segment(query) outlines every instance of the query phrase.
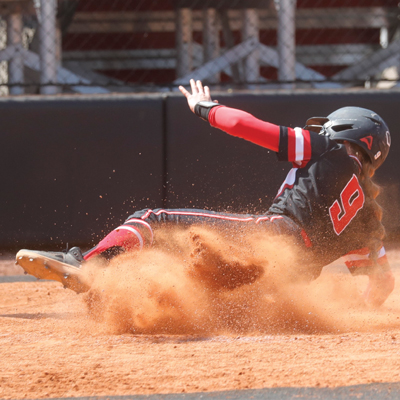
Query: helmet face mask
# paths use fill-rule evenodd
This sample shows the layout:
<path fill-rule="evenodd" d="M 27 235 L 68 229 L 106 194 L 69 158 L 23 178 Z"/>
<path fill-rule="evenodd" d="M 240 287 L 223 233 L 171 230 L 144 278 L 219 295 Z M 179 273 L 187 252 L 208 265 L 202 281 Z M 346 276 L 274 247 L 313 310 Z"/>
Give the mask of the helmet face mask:
<path fill-rule="evenodd" d="M 383 163 L 387 156 L 391 145 L 391 139 L 388 127 L 382 118 L 377 114 L 370 110 L 357 107 L 345 107 L 337 110 L 326 117 L 316 117 L 308 119 L 306 123 L 305 129 L 327 136 L 331 139 L 337 141 L 346 141 L 358 145 L 366 154 L 370 160 L 373 167 L 376 169 Z"/>
<path fill-rule="evenodd" d="M 323 125 L 329 121 L 329 119 L 325 117 L 312 117 L 307 120 L 304 129 L 318 133 L 320 133 L 322 129 Z"/>

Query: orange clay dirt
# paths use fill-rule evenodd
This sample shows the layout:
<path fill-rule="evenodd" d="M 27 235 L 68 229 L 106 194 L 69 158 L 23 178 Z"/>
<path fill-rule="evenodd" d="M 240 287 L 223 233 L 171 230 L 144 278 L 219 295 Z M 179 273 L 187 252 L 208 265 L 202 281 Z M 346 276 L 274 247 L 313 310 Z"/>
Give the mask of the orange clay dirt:
<path fill-rule="evenodd" d="M 289 261 L 293 250 L 272 238 L 266 242 L 255 235 L 249 235 L 232 243 L 230 237 L 195 228 L 190 232 L 161 232 L 157 239 L 160 246 L 138 253 L 119 256 L 108 267 L 92 262 L 86 264 L 83 271 L 92 288 L 88 293 L 78 295 L 62 288 L 60 283 L 47 281 L 0 283 L 0 398 L 40 398 L 194 392 L 294 386 L 339 386 L 378 382 L 400 382 L 400 292 L 397 284 L 394 292 L 380 309 L 370 309 L 364 305 L 361 295 L 367 284 L 366 277 L 351 277 L 340 262 L 325 268 L 321 276 L 310 284 L 299 283 Z M 390 251 L 389 256 L 396 278 L 400 283 L 400 252 Z M 22 270 L 3 261 L 2 274 L 21 274 Z"/>

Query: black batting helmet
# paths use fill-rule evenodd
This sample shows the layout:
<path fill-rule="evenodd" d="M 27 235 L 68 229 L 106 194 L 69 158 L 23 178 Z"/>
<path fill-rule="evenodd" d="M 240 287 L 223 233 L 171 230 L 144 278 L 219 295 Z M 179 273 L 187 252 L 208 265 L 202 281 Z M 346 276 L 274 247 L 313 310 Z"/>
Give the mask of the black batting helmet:
<path fill-rule="evenodd" d="M 356 144 L 363 149 L 368 156 L 374 168 L 377 169 L 385 160 L 388 154 L 391 143 L 391 137 L 388 127 L 384 121 L 379 115 L 372 111 L 367 109 L 356 107 L 344 107 L 335 111 L 326 117 L 314 117 L 307 120 L 305 129 L 327 136 L 336 141 L 347 141 Z"/>

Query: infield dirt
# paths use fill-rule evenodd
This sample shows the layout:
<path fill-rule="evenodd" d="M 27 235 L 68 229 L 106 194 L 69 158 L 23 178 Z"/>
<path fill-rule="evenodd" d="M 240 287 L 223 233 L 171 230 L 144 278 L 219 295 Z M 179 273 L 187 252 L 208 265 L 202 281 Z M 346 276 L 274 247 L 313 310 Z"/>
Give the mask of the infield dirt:
<path fill-rule="evenodd" d="M 249 254 L 238 254 L 238 248 L 200 230 L 191 233 L 189 247 L 178 233 L 168 239 L 169 245 L 135 254 L 120 256 L 107 267 L 93 263 L 85 267 L 87 276 L 93 283 L 89 293 L 78 295 L 55 282 L 25 282 L 0 284 L 0 398 L 22 398 L 65 397 L 192 392 L 287 386 L 338 386 L 377 382 L 400 382 L 400 295 L 397 284 L 394 292 L 381 308 L 368 309 L 361 298 L 367 282 L 366 277 L 352 277 L 339 262 L 327 267 L 318 279 L 309 284 L 294 283 L 293 272 L 281 265 L 282 247 L 278 254 L 274 244 L 260 251 L 244 246 Z M 389 258 L 398 283 L 400 279 L 400 251 L 389 251 Z M 249 261 L 244 265 L 238 261 L 244 258 Z M 230 269 L 213 268 L 217 264 Z M 284 249 L 285 260 L 290 249 Z M 268 264 L 262 257 L 268 253 Z"/>

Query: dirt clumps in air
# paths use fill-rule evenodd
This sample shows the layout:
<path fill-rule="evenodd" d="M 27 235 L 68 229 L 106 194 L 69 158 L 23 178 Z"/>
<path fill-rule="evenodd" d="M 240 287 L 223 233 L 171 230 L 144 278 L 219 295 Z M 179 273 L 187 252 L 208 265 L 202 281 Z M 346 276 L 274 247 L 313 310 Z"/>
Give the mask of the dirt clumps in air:
<path fill-rule="evenodd" d="M 224 232 L 202 227 L 192 227 L 188 229 L 163 229 L 156 232 L 156 246 L 142 251 L 123 254 L 115 258 L 107 266 L 89 262 L 84 271 L 93 279 L 91 290 L 84 296 L 90 316 L 111 333 L 160 334 L 198 334 L 205 335 L 224 334 L 297 333 L 326 333 L 362 328 L 367 312 L 357 285 L 339 275 L 330 275 L 329 279 L 320 278 L 310 283 L 299 279 L 296 249 L 285 238 L 268 236 L 259 232 Z M 356 318 L 360 309 L 363 313 L 361 318 Z"/>

